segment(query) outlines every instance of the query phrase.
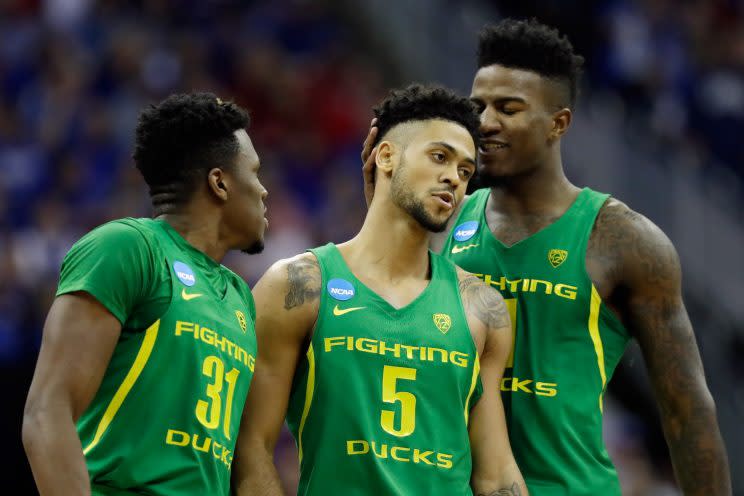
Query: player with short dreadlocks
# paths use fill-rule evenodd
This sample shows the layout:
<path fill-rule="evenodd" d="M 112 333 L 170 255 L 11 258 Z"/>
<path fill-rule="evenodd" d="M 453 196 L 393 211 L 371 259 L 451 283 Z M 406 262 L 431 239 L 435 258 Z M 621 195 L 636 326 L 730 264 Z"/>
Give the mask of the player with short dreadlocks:
<path fill-rule="evenodd" d="M 415 85 L 392 93 L 375 111 L 381 130 L 377 148 L 377 192 L 359 234 L 350 241 L 337 245 L 330 244 L 273 265 L 254 288 L 257 305 L 257 333 L 261 352 L 241 434 L 235 471 L 238 495 L 280 495 L 281 490 L 273 463 L 273 450 L 285 415 L 300 450 L 300 495 L 360 494 L 365 495 L 442 495 L 498 494 L 499 490 L 522 491 L 525 485 L 511 454 L 498 387 L 512 342 L 508 313 L 500 294 L 428 249 L 430 233 L 442 231 L 462 199 L 475 167 L 479 123 L 470 103 L 445 89 Z"/>

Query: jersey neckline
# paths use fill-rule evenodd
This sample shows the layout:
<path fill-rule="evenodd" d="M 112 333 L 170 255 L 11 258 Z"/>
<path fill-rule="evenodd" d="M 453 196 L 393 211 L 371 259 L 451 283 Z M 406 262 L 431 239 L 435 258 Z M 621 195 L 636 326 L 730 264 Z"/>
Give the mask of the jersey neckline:
<path fill-rule="evenodd" d="M 590 189 L 584 186 L 574 200 L 565 212 L 559 218 L 530 235 L 510 245 L 507 245 L 497 238 L 489 226 L 487 220 L 486 212 L 491 196 L 491 192 L 489 189 L 480 212 L 483 217 L 483 223 L 487 232 L 487 236 L 502 250 L 510 250 L 524 245 L 537 238 L 543 237 L 545 233 L 562 224 L 576 212 L 585 202 L 588 197 Z"/>
<path fill-rule="evenodd" d="M 429 265 L 431 276 L 425 288 L 410 302 L 404 306 L 399 308 L 394 306 L 361 281 L 351 269 L 336 244 L 330 243 L 335 253 L 338 257 L 344 269 L 355 281 L 362 288 L 375 300 L 382 306 L 384 310 L 390 314 L 398 315 L 408 312 L 418 306 L 423 301 L 428 298 L 428 295 L 435 289 L 432 289 L 433 283 L 439 276 L 439 268 L 434 259 L 434 253 L 430 250 L 428 250 Z"/>

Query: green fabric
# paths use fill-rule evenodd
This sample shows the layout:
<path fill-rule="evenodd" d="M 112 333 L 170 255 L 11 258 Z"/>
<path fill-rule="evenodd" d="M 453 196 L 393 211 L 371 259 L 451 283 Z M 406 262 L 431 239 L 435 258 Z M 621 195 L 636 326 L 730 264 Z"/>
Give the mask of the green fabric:
<path fill-rule="evenodd" d="M 89 292 L 123 323 L 122 332 L 97 394 L 77 424 L 95 494 L 110 494 L 182 495 L 229 494 L 231 463 L 242 410 L 253 373 L 256 353 L 255 308 L 248 286 L 236 275 L 190 245 L 164 221 L 145 219 L 125 219 L 104 225 L 85 236 L 72 249 L 63 263 L 58 294 L 80 291 Z"/>
<path fill-rule="evenodd" d="M 312 250 L 319 262 L 322 280 L 319 313 L 307 355 L 297 369 L 286 420 L 301 450 L 299 495 L 470 495 L 471 457 L 465 414 L 482 392 L 476 368 L 477 353 L 459 296 L 456 268 L 437 254 L 430 254 L 432 277 L 426 289 L 409 305 L 397 310 L 353 276 L 335 245 L 331 244 Z M 335 299 L 331 293 L 340 278 L 353 287 L 353 296 L 341 295 L 345 300 Z"/>
<path fill-rule="evenodd" d="M 585 495 L 620 495 L 620 489 L 616 472 L 603 444 L 601 400 L 606 386 L 629 341 L 628 332 L 597 295 L 585 267 L 585 257 L 588 240 L 597 215 L 608 196 L 586 189 L 582 191 L 567 212 L 551 225 L 510 247 L 504 245 L 494 237 L 486 222 L 485 211 L 490 189 L 476 191 L 464 206 L 441 253 L 466 270 L 472 272 L 503 294 L 511 314 L 514 333 L 513 363 L 508 364 L 501 387 L 513 452 L 532 496 Z M 593 298 L 595 308 L 593 337 L 591 328 Z M 606 380 L 603 384 L 600 360 Z"/>

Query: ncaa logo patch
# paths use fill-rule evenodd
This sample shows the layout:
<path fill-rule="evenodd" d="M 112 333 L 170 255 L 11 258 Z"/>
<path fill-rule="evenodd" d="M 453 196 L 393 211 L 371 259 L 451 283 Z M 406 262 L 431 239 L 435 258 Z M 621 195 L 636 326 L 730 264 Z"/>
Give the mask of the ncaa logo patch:
<path fill-rule="evenodd" d="M 478 221 L 468 221 L 457 226 L 454 230 L 453 236 L 456 241 L 461 242 L 466 241 L 470 239 L 477 233 L 479 226 Z"/>
<path fill-rule="evenodd" d="M 352 284 L 348 280 L 337 278 L 330 280 L 327 284 L 327 290 L 330 296 L 335 299 L 341 301 L 345 301 L 351 299 L 355 294 L 355 290 Z"/>
<path fill-rule="evenodd" d="M 193 286 L 196 282 L 195 276 L 193 270 L 189 266 L 182 262 L 176 261 L 173 265 L 174 272 L 181 283 L 189 287 Z"/>

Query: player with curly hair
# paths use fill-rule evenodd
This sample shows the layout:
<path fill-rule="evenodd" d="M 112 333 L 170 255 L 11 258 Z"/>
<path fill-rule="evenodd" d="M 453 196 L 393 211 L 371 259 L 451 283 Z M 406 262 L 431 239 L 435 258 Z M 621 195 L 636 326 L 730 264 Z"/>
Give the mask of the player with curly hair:
<path fill-rule="evenodd" d="M 237 495 L 278 495 L 282 493 L 273 461 L 273 450 L 285 416 L 299 447 L 300 477 L 298 494 L 441 495 L 495 494 L 504 488 L 516 492 L 526 490 L 509 445 L 498 387 L 512 342 L 508 314 L 502 298 L 481 281 L 428 250 L 430 233 L 442 231 L 457 207 L 476 168 L 479 123 L 470 102 L 443 88 L 416 85 L 394 92 L 375 110 L 381 130 L 377 146 L 377 192 L 359 234 L 339 246 L 332 243 L 274 264 L 254 287 L 257 310 L 256 329 L 261 352 L 241 429 L 233 473 Z"/>
<path fill-rule="evenodd" d="M 264 200 L 267 193 L 258 179 L 259 159 L 247 133 L 250 118 L 244 110 L 207 93 L 174 95 L 140 113 L 133 160 L 149 186 L 155 217 L 122 219 L 102 225 L 81 238 L 64 258 L 56 297 L 45 322 L 40 354 L 26 404 L 22 438 L 41 495 L 229 495 L 230 470 L 242 409 L 254 370 L 257 347 L 254 330 L 255 306 L 247 283 L 219 263 L 228 250 L 261 251 L 266 224 Z"/>
<path fill-rule="evenodd" d="M 681 272 L 678 256 L 671 242 L 656 225 L 609 195 L 573 185 L 564 174 L 560 146 L 571 122 L 583 60 L 559 31 L 536 21 L 508 19 L 482 30 L 478 50 L 478 69 L 472 85 L 471 99 L 480 115 L 479 181 L 484 187 L 463 201 L 445 233 L 433 239 L 433 247 L 459 266 L 474 273 L 503 294 L 509 308 L 514 334 L 513 346 L 500 387 L 515 458 L 533 495 L 620 495 L 619 481 L 602 439 L 603 397 L 608 383 L 629 341 L 636 338 L 644 355 L 661 414 L 661 419 L 678 481 L 684 494 L 731 494 L 727 457 L 716 419 L 715 406 L 706 383 L 694 335 L 681 295 Z M 373 153 L 365 165 L 368 197 L 374 190 Z M 373 129 L 362 156 L 365 160 L 376 138 Z"/>

